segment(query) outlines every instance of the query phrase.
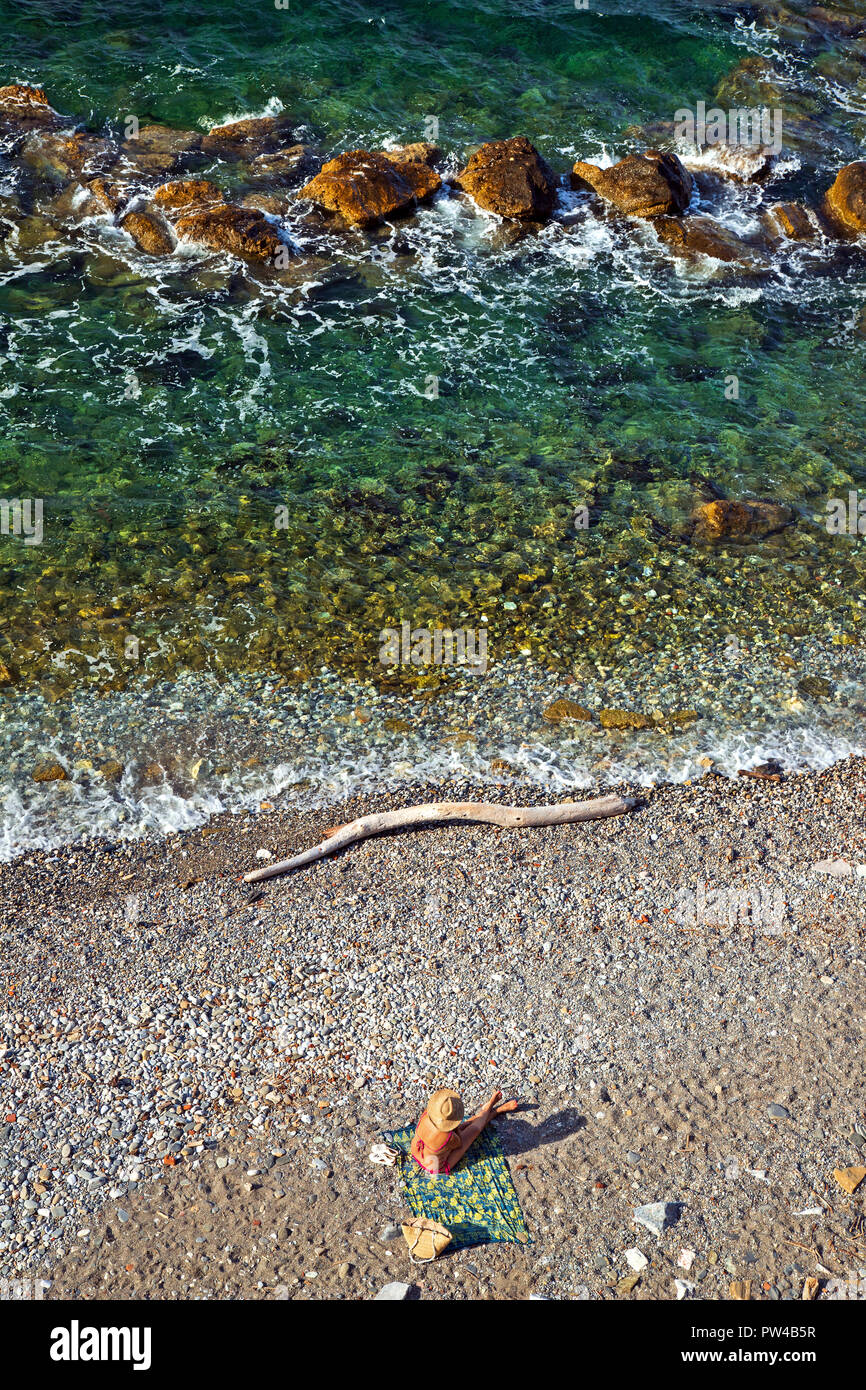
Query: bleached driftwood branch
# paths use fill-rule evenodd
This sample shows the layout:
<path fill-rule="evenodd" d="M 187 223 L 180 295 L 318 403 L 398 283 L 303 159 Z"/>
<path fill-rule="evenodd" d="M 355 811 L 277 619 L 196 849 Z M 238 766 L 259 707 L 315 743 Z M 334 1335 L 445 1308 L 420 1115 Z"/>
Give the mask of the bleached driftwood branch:
<path fill-rule="evenodd" d="M 320 844 L 289 859 L 251 871 L 244 875 L 244 882 L 257 882 L 315 862 L 356 842 L 394 829 L 410 829 L 451 821 L 461 821 L 487 823 L 506 828 L 515 828 L 558 825 L 623 814 L 634 807 L 635 799 L 610 795 L 588 801 L 533 807 L 511 807 L 491 803 L 457 802 L 430 803 L 362 817 L 339 828 Z"/>

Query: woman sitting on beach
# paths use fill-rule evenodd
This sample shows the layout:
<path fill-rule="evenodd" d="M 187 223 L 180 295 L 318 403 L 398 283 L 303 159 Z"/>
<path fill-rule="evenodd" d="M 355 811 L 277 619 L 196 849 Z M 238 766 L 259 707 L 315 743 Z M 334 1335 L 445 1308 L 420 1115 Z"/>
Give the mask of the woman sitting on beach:
<path fill-rule="evenodd" d="M 502 1103 L 502 1091 L 498 1089 L 478 1113 L 465 1122 L 463 1101 L 457 1092 L 448 1088 L 441 1088 L 432 1095 L 417 1125 L 411 1147 L 411 1154 L 414 1161 L 432 1176 L 448 1175 L 463 1157 L 471 1145 L 493 1117 L 517 1109 L 518 1101 L 514 1099 Z"/>

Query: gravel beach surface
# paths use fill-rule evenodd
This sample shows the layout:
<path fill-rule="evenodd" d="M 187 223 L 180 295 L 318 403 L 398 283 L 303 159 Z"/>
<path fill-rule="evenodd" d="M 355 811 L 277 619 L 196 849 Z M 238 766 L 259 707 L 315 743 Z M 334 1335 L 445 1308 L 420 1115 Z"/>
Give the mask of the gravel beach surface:
<path fill-rule="evenodd" d="M 254 886 L 240 882 L 243 872 L 316 843 L 329 825 L 419 801 L 483 799 L 538 805 L 539 788 L 445 781 L 302 813 L 279 805 L 219 819 L 196 831 L 133 843 L 89 842 L 0 865 L 3 1001 L 0 1059 L 0 1276 L 48 1281 L 50 1298 L 370 1298 L 388 1281 L 406 1281 L 424 1298 L 724 1298 L 800 1298 L 806 1278 L 819 1280 L 819 1298 L 866 1295 L 865 1183 L 847 1171 L 866 1165 L 866 1103 L 862 1080 L 866 945 L 866 762 L 853 758 L 824 771 L 778 779 L 708 775 L 690 784 L 637 789 L 638 807 L 623 818 L 528 831 L 457 825 L 376 839 L 296 874 Z M 416 1271 L 394 1226 L 405 1211 L 396 1170 L 373 1166 L 367 1156 L 380 1131 L 415 1119 L 432 1087 L 456 1085 L 474 1109 L 498 1086 L 526 1102 L 522 1112 L 497 1122 L 534 1244 L 474 1248 Z M 636 1208 L 670 1203 L 661 1235 L 634 1218 Z"/>

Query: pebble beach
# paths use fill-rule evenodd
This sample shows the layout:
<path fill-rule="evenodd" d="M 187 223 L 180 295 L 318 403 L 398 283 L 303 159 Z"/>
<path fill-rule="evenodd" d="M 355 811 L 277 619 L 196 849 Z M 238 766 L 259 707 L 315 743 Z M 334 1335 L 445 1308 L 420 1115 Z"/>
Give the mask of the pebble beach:
<path fill-rule="evenodd" d="M 242 873 L 318 842 L 330 825 L 416 801 L 487 799 L 538 805 L 538 787 L 496 789 L 443 781 L 300 813 L 290 805 L 220 817 L 191 832 L 127 843 L 96 842 L 25 856 L 0 867 L 3 945 L 2 1127 L 0 1131 L 0 1274 L 47 1281 L 49 1298 L 369 1298 L 390 1279 L 406 1280 L 421 1298 L 728 1298 L 735 1283 L 771 1300 L 800 1297 L 805 1279 L 818 1279 L 824 1297 L 864 1296 L 864 1186 L 847 1192 L 836 1175 L 866 1163 L 861 1067 L 866 966 L 865 760 L 852 758 L 820 773 L 733 778 L 710 774 L 685 785 L 618 789 L 639 799 L 626 817 L 530 831 L 458 825 L 375 838 L 289 877 L 244 885 Z M 381 1131 L 416 1119 L 431 1088 L 454 1084 L 474 1107 L 498 1087 L 524 1101 L 520 1113 L 497 1122 L 534 1243 L 465 1250 L 415 1278 L 395 1226 L 404 1212 L 396 1172 L 367 1162 Z M 668 1202 L 676 1218 L 657 1235 L 634 1220 L 635 1208 Z"/>

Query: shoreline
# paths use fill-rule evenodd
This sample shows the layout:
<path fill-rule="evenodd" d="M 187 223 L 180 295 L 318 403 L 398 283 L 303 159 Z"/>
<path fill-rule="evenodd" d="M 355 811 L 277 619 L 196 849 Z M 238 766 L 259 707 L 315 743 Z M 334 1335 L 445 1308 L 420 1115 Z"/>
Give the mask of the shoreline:
<path fill-rule="evenodd" d="M 379 1131 L 411 1118 L 434 1083 L 457 1084 L 473 1102 L 496 1085 L 534 1101 L 518 1128 L 500 1127 L 535 1244 L 527 1250 L 483 1246 L 428 1272 L 422 1296 L 583 1297 L 617 1297 L 624 1250 L 637 1244 L 652 1261 L 632 1297 L 672 1297 L 679 1245 L 697 1251 L 701 1297 L 725 1298 L 732 1278 L 760 1277 L 780 1297 L 798 1297 L 797 1281 L 866 1262 L 846 1230 L 864 1203 L 837 1190 L 832 1169 L 864 1161 L 854 1122 L 863 1119 L 858 1069 L 866 1010 L 866 882 L 854 867 L 866 861 L 866 759 L 774 782 L 708 776 L 695 784 L 635 789 L 642 802 L 629 816 L 529 831 L 458 825 L 376 838 L 290 876 L 251 886 L 238 882 L 262 846 L 279 858 L 320 840 L 327 825 L 430 796 L 423 786 L 316 810 L 247 812 L 168 839 L 80 847 L 60 860 L 39 852 L 0 867 L 4 957 L 4 1090 L 15 1118 L 0 1130 L 0 1260 L 3 1270 L 53 1279 L 52 1298 L 76 1287 L 92 1298 L 111 1264 L 111 1297 L 175 1297 L 170 1246 L 144 1263 L 131 1245 L 153 1226 L 152 1205 L 175 1212 L 182 1246 L 188 1185 L 207 1201 L 204 1239 L 238 1244 L 242 1265 L 221 1271 L 220 1297 L 371 1297 L 376 1279 L 411 1278 L 401 1246 L 378 1241 L 377 1230 L 401 1211 L 395 1179 L 365 1161 Z M 683 1222 L 646 1247 L 629 1222 L 631 1201 L 685 1200 Z M 300 1233 L 253 1252 L 248 1218 L 253 1201 Z M 491 790 L 459 782 L 433 789 L 434 799 L 490 798 Z M 794 1275 L 785 1241 L 808 1243 L 811 1256 Z M 500 800 L 539 802 L 537 788 L 499 788 Z M 815 870 L 815 861 L 846 859 L 846 878 Z M 784 1106 L 788 1119 L 768 1118 L 768 1104 Z M 793 1216 L 820 1205 L 826 1218 Z"/>
<path fill-rule="evenodd" d="M 160 686 L 97 696 L 85 689 L 57 705 L 33 696 L 5 696 L 0 729 L 0 861 L 40 849 L 57 852 L 99 836 L 116 843 L 199 828 L 215 816 L 246 812 L 260 805 L 326 807 L 350 796 L 410 795 L 413 787 L 461 779 L 493 789 L 533 785 L 537 795 L 583 795 L 595 786 L 614 791 L 623 782 L 645 787 L 694 780 L 710 770 L 732 776 L 756 764 L 775 760 L 789 774 L 829 766 L 851 755 L 866 755 L 861 648 L 834 649 L 813 639 L 799 648 L 797 664 L 770 645 L 707 647 L 681 663 L 643 660 L 638 668 L 597 670 L 589 663 L 575 675 L 550 672 L 536 657 L 498 664 L 482 679 L 453 675 L 441 688 L 394 692 L 324 671 L 315 683 L 284 685 L 272 676 L 215 678 L 194 674 Z"/>

